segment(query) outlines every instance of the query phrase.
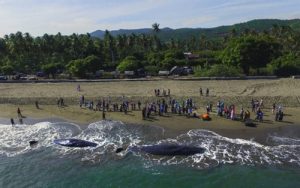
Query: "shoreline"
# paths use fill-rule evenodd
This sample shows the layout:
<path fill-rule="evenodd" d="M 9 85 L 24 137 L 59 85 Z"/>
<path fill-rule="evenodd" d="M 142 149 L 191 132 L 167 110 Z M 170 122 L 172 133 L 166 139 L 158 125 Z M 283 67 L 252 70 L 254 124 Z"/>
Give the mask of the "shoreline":
<path fill-rule="evenodd" d="M 216 105 L 219 99 L 224 101 L 226 106 L 235 105 L 237 114 L 239 114 L 241 108 L 251 111 L 251 99 L 263 102 L 264 123 L 259 122 L 255 128 L 245 126 L 243 122 L 229 120 L 222 117 L 218 117 L 215 113 L 211 113 L 212 121 L 207 122 L 194 118 L 188 118 L 170 113 L 164 116 L 153 116 L 149 119 L 143 121 L 141 111 L 130 112 L 126 115 L 120 112 L 112 112 L 106 113 L 106 119 L 117 120 L 121 121 L 127 124 L 151 126 L 156 126 L 164 128 L 166 137 L 174 137 L 181 133 L 185 133 L 192 129 L 204 129 L 213 131 L 223 136 L 231 138 L 237 138 L 252 139 L 264 143 L 269 134 L 275 134 L 291 136 L 300 136 L 300 120 L 299 116 L 300 112 L 300 84 L 299 80 L 288 78 L 283 79 L 265 80 L 173 80 L 166 79 L 143 81 L 137 80 L 133 81 L 109 82 L 89 82 L 71 83 L 0 83 L 0 117 L 9 119 L 17 117 L 17 108 L 20 107 L 22 114 L 28 118 L 41 119 L 60 119 L 78 124 L 83 128 L 86 128 L 88 124 L 102 120 L 102 113 L 98 111 L 94 111 L 79 107 L 79 102 L 83 95 L 87 103 L 93 101 L 94 107 L 99 101 L 106 100 L 119 105 L 125 101 L 137 104 L 139 100 L 143 106 L 150 103 L 157 103 L 163 99 L 170 104 L 172 98 L 181 104 L 191 97 L 196 108 L 197 114 L 201 114 L 205 113 L 207 104 L 212 104 L 213 111 L 216 111 Z M 275 115 L 271 113 L 271 109 L 274 103 L 281 106 L 285 115 L 282 122 L 275 122 Z M 155 96 L 155 90 L 160 89 L 161 92 L 170 90 L 170 96 Z M 199 89 L 205 91 L 209 88 L 209 96 L 201 96 Z M 58 107 L 57 102 L 62 98 L 66 106 L 62 107 Z M 37 102 L 41 109 L 36 109 L 35 102 Z M 254 119 L 254 114 L 251 112 L 251 118 Z"/>
<path fill-rule="evenodd" d="M 275 135 L 285 137 L 299 137 L 300 129 L 300 122 L 295 115 L 300 113 L 300 108 L 286 108 L 287 115 L 282 122 L 278 122 L 272 121 L 273 116 L 269 114 L 265 117 L 264 122 L 258 122 L 256 127 L 246 127 L 243 122 L 230 120 L 223 117 L 218 117 L 215 113 L 211 113 L 212 121 L 203 121 L 197 118 L 188 118 L 182 115 L 168 113 L 166 116 L 160 116 L 156 115 L 144 121 L 140 111 L 131 111 L 126 115 L 121 112 L 110 112 L 106 113 L 106 119 L 111 120 L 120 121 L 126 124 L 137 126 L 154 126 L 164 128 L 164 138 L 171 138 L 187 132 L 193 129 L 203 129 L 215 132 L 219 135 L 234 139 L 240 138 L 241 139 L 252 140 L 262 144 L 266 144 L 268 135 Z M 101 119 L 102 112 L 85 109 L 78 106 L 69 106 L 62 108 L 57 107 L 56 105 L 42 105 L 40 109 L 36 109 L 34 105 L 6 105 L 0 104 L 0 115 L 1 113 L 0 123 L 6 124 L 10 124 L 10 118 L 14 118 L 17 123 L 17 118 L 16 108 L 21 107 L 22 115 L 26 116 L 24 123 L 32 124 L 44 121 L 55 122 L 62 122 L 66 121 L 72 123 L 74 123 L 84 129 L 91 123 L 103 120 Z"/>

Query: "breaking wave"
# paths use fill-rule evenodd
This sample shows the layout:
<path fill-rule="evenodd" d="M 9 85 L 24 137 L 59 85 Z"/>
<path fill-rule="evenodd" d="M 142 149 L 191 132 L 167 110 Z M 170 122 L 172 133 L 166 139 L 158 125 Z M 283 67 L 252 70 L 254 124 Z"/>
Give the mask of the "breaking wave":
<path fill-rule="evenodd" d="M 137 125 L 127 125 L 119 121 L 99 121 L 89 125 L 86 129 L 82 130 L 78 125 L 66 122 L 58 123 L 43 122 L 32 125 L 17 125 L 13 127 L 9 125 L 0 125 L 0 155 L 9 157 L 39 150 L 53 150 L 56 156 L 77 156 L 80 160 L 95 163 L 109 162 L 111 160 L 121 160 L 127 155 L 141 159 L 146 166 L 157 165 L 183 165 L 203 169 L 214 167 L 223 164 L 258 165 L 277 165 L 300 166 L 300 139 L 274 136 L 268 136 L 268 142 L 272 146 L 263 145 L 251 140 L 235 139 L 224 137 L 214 132 L 206 130 L 191 130 L 174 138 L 165 138 L 163 129 L 158 127 Z M 180 156 L 171 157 L 161 156 L 155 156 L 143 153 L 133 153 L 127 150 L 119 154 L 115 154 L 115 150 L 120 147 L 125 147 L 137 145 L 145 145 L 158 144 L 161 143 L 172 143 L 197 146 L 206 149 L 205 153 L 186 157 Z M 70 148 L 59 146 L 54 144 L 52 140 L 61 138 L 74 138 L 86 140 L 99 144 L 94 148 Z M 31 148 L 28 143 L 32 140 L 39 140 L 38 146 Z"/>

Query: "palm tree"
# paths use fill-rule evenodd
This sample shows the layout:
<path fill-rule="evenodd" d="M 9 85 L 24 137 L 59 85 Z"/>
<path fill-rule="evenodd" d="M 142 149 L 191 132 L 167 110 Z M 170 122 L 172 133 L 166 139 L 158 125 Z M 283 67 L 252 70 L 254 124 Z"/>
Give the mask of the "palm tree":
<path fill-rule="evenodd" d="M 152 25 L 152 29 L 155 34 L 158 34 L 156 33 L 160 32 L 160 27 L 159 29 L 160 24 L 156 23 L 155 23 L 153 24 Z"/>
<path fill-rule="evenodd" d="M 113 65 L 115 61 L 114 52 L 114 39 L 113 37 L 107 29 L 105 32 L 104 38 L 104 42 L 105 46 L 109 51 L 111 55 L 111 61 Z"/>

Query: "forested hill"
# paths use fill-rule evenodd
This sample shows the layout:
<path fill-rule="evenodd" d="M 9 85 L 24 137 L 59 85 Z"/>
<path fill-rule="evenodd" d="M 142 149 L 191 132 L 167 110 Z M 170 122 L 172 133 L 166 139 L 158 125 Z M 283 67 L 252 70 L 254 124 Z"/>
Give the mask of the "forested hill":
<path fill-rule="evenodd" d="M 248 30 L 253 31 L 259 32 L 268 31 L 275 25 L 286 26 L 290 26 L 292 29 L 300 31 L 300 19 L 285 20 L 273 19 L 258 19 L 254 20 L 229 26 L 221 26 L 213 28 L 184 28 L 176 29 L 166 28 L 162 28 L 158 34 L 159 38 L 164 41 L 167 41 L 173 38 L 174 39 L 182 40 L 183 39 L 188 39 L 192 36 L 199 37 L 200 35 L 204 35 L 208 38 L 220 38 L 231 33 L 233 29 L 239 34 Z M 141 29 L 126 29 L 114 30 L 110 31 L 111 36 L 124 35 L 122 34 L 129 35 L 133 33 L 137 35 L 142 34 L 151 34 L 154 30 L 151 28 L 145 28 Z M 98 30 L 91 33 L 90 32 L 91 36 L 100 38 L 104 38 L 105 31 Z"/>

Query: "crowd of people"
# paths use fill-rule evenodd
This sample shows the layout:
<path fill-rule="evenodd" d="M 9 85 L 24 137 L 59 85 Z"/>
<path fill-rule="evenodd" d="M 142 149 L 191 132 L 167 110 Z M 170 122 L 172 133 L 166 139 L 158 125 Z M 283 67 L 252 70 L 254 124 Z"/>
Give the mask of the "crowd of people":
<path fill-rule="evenodd" d="M 85 100 L 83 94 L 80 98 L 79 103 L 81 108 L 87 108 L 91 110 L 107 112 L 123 112 L 126 114 L 130 111 L 142 111 L 142 118 L 146 119 L 156 115 L 162 116 L 169 113 L 174 114 L 185 115 L 188 117 L 200 117 L 195 110 L 197 110 L 196 104 L 192 98 L 188 98 L 184 100 L 179 100 L 170 96 L 170 89 L 154 89 L 155 96 L 158 97 L 165 97 L 165 98 L 150 102 L 149 101 L 143 104 L 141 101 L 133 101 L 127 100 L 125 96 L 122 96 L 121 103 L 111 102 L 110 98 L 106 99 L 99 100 L 94 107 L 94 102 Z M 238 113 L 234 104 L 226 105 L 223 100 L 218 100 L 216 104 L 216 111 L 217 116 L 221 116 L 227 119 L 235 120 L 246 121 L 250 119 L 250 111 L 241 106 L 240 112 Z M 264 114 L 262 110 L 264 107 L 263 99 L 259 100 L 253 99 L 251 101 L 252 112 L 255 116 L 254 120 L 260 121 L 262 122 L 264 118 Z M 283 117 L 283 113 L 281 105 L 276 106 L 275 102 L 272 107 L 272 114 L 276 113 L 275 114 L 275 121 L 282 121 Z M 210 114 L 213 110 L 213 104 L 210 102 L 205 106 L 206 110 L 206 114 Z M 209 96 L 209 87 L 206 90 L 206 96 Z M 200 95 L 203 95 L 201 87 L 200 89 Z"/>
<path fill-rule="evenodd" d="M 223 116 L 228 119 L 234 120 L 238 120 L 245 121 L 248 119 L 250 119 L 250 112 L 249 110 L 245 110 L 242 106 L 239 115 L 236 111 L 236 106 L 232 104 L 233 105 L 226 106 L 228 105 L 225 105 L 224 101 L 220 101 L 220 99 L 217 103 L 217 115 L 219 116 Z"/>
<path fill-rule="evenodd" d="M 188 117 L 195 117 L 199 118 L 200 116 L 196 110 L 201 106 L 197 106 L 195 102 L 192 98 L 181 99 L 177 99 L 170 96 L 170 89 L 154 89 L 155 97 L 165 97 L 163 98 L 152 99 L 152 102 L 146 101 L 148 102 L 142 103 L 139 99 L 138 101 L 128 100 L 124 95 L 120 98 L 119 102 L 112 102 L 110 97 L 96 101 L 95 106 L 93 100 L 87 100 L 84 95 L 81 95 L 79 99 L 79 104 L 80 108 L 84 108 L 96 111 L 102 111 L 102 118 L 105 119 L 105 113 L 110 112 L 124 112 L 125 115 L 130 111 L 141 111 L 143 119 L 147 119 L 157 115 L 162 116 L 166 115 L 170 113 L 173 114 L 184 115 Z M 217 116 L 221 116 L 227 119 L 236 120 L 246 121 L 250 119 L 250 111 L 241 106 L 240 112 L 238 113 L 234 104 L 226 105 L 225 104 L 224 100 L 218 100 L 216 104 L 216 108 L 215 112 Z M 263 100 L 256 100 L 252 99 L 251 102 L 252 113 L 256 114 L 254 120 L 263 121 L 264 114 L 262 110 L 264 107 Z M 281 105 L 276 105 L 275 102 L 272 106 L 272 114 L 276 113 L 275 114 L 275 121 L 282 121 L 284 115 L 283 110 Z M 205 106 L 206 110 L 206 114 L 208 115 L 213 112 L 213 104 L 214 103 L 210 102 Z M 61 107 L 65 106 L 63 98 L 59 98 L 57 102 L 57 106 Z M 20 108 L 18 108 L 17 112 L 20 119 L 23 117 L 21 113 Z M 41 109 L 39 107 L 38 101 L 35 101 L 35 105 L 37 109 Z M 78 92 L 82 91 L 79 84 L 76 89 Z M 209 96 L 209 90 L 207 87 L 206 92 L 206 96 Z M 200 94 L 202 97 L 202 88 L 200 88 Z M 12 118 L 10 123 L 14 124 L 14 120 Z"/>
<path fill-rule="evenodd" d="M 123 95 L 120 103 L 111 101 L 110 98 L 106 99 L 102 99 L 97 101 L 95 105 L 93 100 L 86 100 L 84 96 L 85 95 L 82 95 L 79 100 L 79 104 L 80 108 L 85 108 L 96 111 L 115 112 L 122 112 L 127 113 L 128 111 L 132 111 L 141 110 L 141 105 L 142 105 L 141 101 L 137 101 L 137 102 L 127 100 Z"/>
<path fill-rule="evenodd" d="M 185 115 L 189 117 L 192 116 L 193 112 L 196 108 L 195 104 L 193 102 L 192 98 L 189 98 L 180 102 L 180 101 L 170 97 L 168 100 L 164 99 L 160 100 L 155 101 L 157 102 L 146 103 L 142 110 L 142 115 L 143 119 L 150 118 L 151 113 L 152 114 L 154 115 L 159 114 L 157 115 L 161 116 L 168 113 L 183 115 Z"/>

